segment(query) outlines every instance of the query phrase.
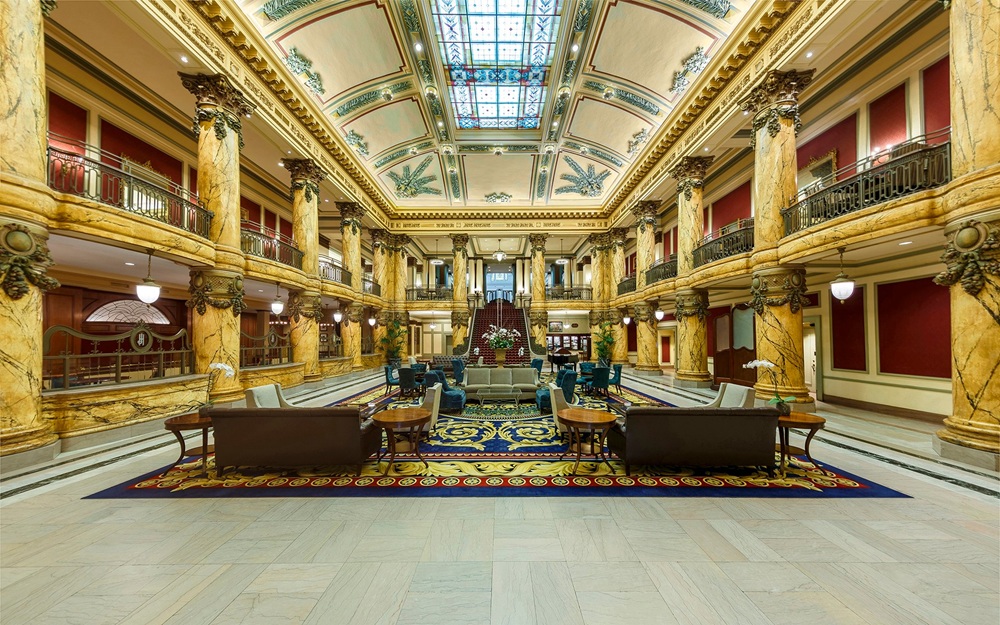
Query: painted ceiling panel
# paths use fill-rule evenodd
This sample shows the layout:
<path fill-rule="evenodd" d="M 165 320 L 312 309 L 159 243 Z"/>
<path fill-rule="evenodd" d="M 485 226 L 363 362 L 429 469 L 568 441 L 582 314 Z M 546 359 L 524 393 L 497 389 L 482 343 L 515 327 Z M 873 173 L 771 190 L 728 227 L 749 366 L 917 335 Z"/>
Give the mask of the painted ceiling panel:
<path fill-rule="evenodd" d="M 313 63 L 312 69 L 322 77 L 327 97 L 338 97 L 348 91 L 373 80 L 397 74 L 405 63 L 400 55 L 385 7 L 379 8 L 374 2 L 341 11 L 327 14 L 287 30 L 278 36 L 275 42 L 284 55 L 294 46 Z"/>
<path fill-rule="evenodd" d="M 682 60 L 691 54 L 700 46 L 707 49 L 715 42 L 715 38 L 702 29 L 663 11 L 628 2 L 622 2 L 610 7 L 592 60 L 593 70 L 612 78 L 623 79 L 644 87 L 666 99 L 673 98 L 670 92 L 674 73 L 683 70 Z"/>
<path fill-rule="evenodd" d="M 617 178 L 616 173 L 605 162 L 582 155 L 560 152 L 558 160 L 550 200 L 571 201 L 577 204 L 596 200 L 605 197 Z"/>
<path fill-rule="evenodd" d="M 409 98 L 393 102 L 362 114 L 343 126 L 345 134 L 353 130 L 366 142 L 369 158 L 373 158 L 389 148 L 407 143 L 427 136 L 429 132 L 418 104 L 414 99 Z"/>
<path fill-rule="evenodd" d="M 528 203 L 531 198 L 531 187 L 533 166 L 535 157 L 531 155 L 507 154 L 501 157 L 485 155 L 464 155 L 462 160 L 468 187 L 468 203 L 485 202 L 485 197 L 491 193 L 505 193 L 511 195 L 511 202 Z"/>
<path fill-rule="evenodd" d="M 621 156 L 628 153 L 628 137 L 644 129 L 648 131 L 653 127 L 642 118 L 627 111 L 618 106 L 599 100 L 584 98 L 576 106 L 567 134 L 582 139 L 601 145 L 606 146 Z"/>
<path fill-rule="evenodd" d="M 431 200 L 436 204 L 444 203 L 445 199 L 443 178 L 439 159 L 436 154 L 419 154 L 405 160 L 401 161 L 381 174 L 379 178 L 383 185 L 399 200 Z"/>

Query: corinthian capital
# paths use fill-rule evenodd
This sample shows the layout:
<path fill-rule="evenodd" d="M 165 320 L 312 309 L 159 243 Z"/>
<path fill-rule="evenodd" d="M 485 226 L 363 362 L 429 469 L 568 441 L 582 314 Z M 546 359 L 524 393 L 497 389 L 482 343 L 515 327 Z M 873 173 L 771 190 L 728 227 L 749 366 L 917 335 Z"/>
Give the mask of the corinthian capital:
<path fill-rule="evenodd" d="M 236 89 L 224 74 L 189 74 L 178 72 L 183 86 L 196 97 L 198 107 L 211 106 L 225 109 L 238 116 L 249 116 L 256 107 L 246 99 L 242 91 Z"/>
<path fill-rule="evenodd" d="M 797 105 L 799 93 L 811 83 L 815 68 L 801 71 L 792 70 L 783 72 L 783 71 L 772 70 L 766 74 L 762 82 L 752 90 L 748 97 L 740 103 L 742 110 L 752 114 L 760 110 L 779 104 L 787 104 Z"/>
<path fill-rule="evenodd" d="M 536 234 L 529 234 L 529 240 L 532 252 L 545 252 L 545 244 L 549 234 Z"/>
<path fill-rule="evenodd" d="M 691 179 L 701 181 L 714 160 L 714 156 L 687 156 L 682 158 L 674 168 L 669 172 L 672 177 L 680 181 Z"/>
<path fill-rule="evenodd" d="M 293 181 L 302 180 L 311 182 L 318 184 L 326 178 L 327 174 L 313 159 L 300 159 L 282 158 L 281 162 Z"/>

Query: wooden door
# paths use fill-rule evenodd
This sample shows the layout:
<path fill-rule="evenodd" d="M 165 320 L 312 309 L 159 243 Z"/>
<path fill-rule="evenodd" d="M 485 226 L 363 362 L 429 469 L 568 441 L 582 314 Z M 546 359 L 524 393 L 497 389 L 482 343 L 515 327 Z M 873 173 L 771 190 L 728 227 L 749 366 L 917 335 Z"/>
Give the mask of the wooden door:
<path fill-rule="evenodd" d="M 754 311 L 746 305 L 738 305 L 729 312 L 714 318 L 715 330 L 714 384 L 718 385 L 724 382 L 752 386 L 756 381 L 755 370 L 742 367 L 756 357 L 755 342 Z"/>

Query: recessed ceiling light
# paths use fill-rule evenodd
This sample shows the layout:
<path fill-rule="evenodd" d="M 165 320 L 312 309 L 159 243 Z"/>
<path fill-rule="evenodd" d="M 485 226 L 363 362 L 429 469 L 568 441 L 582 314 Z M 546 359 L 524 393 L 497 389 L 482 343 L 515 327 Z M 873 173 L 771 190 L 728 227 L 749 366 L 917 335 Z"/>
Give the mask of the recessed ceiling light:
<path fill-rule="evenodd" d="M 185 55 L 181 55 L 180 57 L 180 61 L 183 63 L 188 63 L 189 60 L 187 56 Z"/>
<path fill-rule="evenodd" d="M 284 167 L 283 162 L 279 161 L 278 164 L 279 167 Z"/>
<path fill-rule="evenodd" d="M 438 121 L 437 123 L 438 127 L 444 127 L 444 122 L 442 121 Z"/>
<path fill-rule="evenodd" d="M 421 52 L 423 49 L 423 47 L 421 43 L 420 42 L 416 42 L 414 45 L 414 49 L 418 52 Z"/>
<path fill-rule="evenodd" d="M 814 53 L 810 51 L 808 52 L 807 52 L 805 56 L 807 59 L 812 58 L 813 54 Z"/>
<path fill-rule="evenodd" d="M 905 242 L 901 242 L 897 245 L 904 246 L 909 245 L 913 243 L 912 241 L 903 241 Z"/>
<path fill-rule="evenodd" d="M 258 289 L 258 292 L 264 292 L 264 290 L 262 289 Z"/>
<path fill-rule="evenodd" d="M 710 148 L 706 146 L 705 148 L 704 146 L 704 151 L 708 152 L 709 150 L 710 152 Z"/>
<path fill-rule="evenodd" d="M 329 203 L 330 199 L 329 201 L 329 198 L 326 198 L 325 201 L 327 203 Z"/>
<path fill-rule="evenodd" d="M 575 43 L 573 45 L 572 43 L 571 49 L 574 53 L 575 52 L 579 50 L 579 45 Z"/>
<path fill-rule="evenodd" d="M 124 264 L 127 266 L 135 266 L 135 263 L 131 262 L 125 262 Z"/>
<path fill-rule="evenodd" d="M 290 155 L 291 153 L 292 155 L 292 151 L 291 150 L 287 150 L 286 153 Z"/>
<path fill-rule="evenodd" d="M 558 122 L 556 121 L 555 120 L 552 124 L 552 126 L 553 128 L 558 127 Z"/>

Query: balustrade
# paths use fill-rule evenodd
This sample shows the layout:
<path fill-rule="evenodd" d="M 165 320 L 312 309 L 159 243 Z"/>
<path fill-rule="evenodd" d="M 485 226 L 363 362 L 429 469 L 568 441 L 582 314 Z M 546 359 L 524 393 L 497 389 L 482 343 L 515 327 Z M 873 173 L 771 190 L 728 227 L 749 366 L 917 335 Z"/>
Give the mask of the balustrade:
<path fill-rule="evenodd" d="M 677 276 L 677 261 L 675 256 L 672 254 L 670 259 L 660 261 L 652 265 L 645 273 L 645 280 L 647 285 L 667 279 L 674 278 Z"/>
<path fill-rule="evenodd" d="M 636 282 L 636 275 L 632 275 L 626 277 L 617 284 L 617 294 L 620 296 L 628 293 L 635 292 L 637 287 Z"/>
<path fill-rule="evenodd" d="M 275 261 L 301 270 L 303 266 L 303 252 L 296 248 L 287 238 L 280 236 L 274 236 L 252 229 L 241 227 L 241 250 L 246 254 Z M 244 227 L 250 222 L 244 222 Z"/>
<path fill-rule="evenodd" d="M 333 281 L 347 286 L 351 286 L 352 280 L 352 276 L 351 271 L 347 270 L 331 259 L 319 258 L 319 274 L 321 279 Z"/>
<path fill-rule="evenodd" d="M 381 297 L 381 285 L 368 278 L 362 278 L 362 291 L 363 293 Z"/>
<path fill-rule="evenodd" d="M 751 252 L 754 248 L 754 219 L 743 219 L 718 230 L 703 238 L 698 247 L 693 250 L 693 266 L 696 267 L 742 253 Z"/>
<path fill-rule="evenodd" d="M 425 300 L 434 300 L 451 301 L 453 298 L 453 291 L 451 288 L 439 287 L 432 287 L 428 288 L 420 287 L 413 287 L 406 290 L 406 298 L 408 301 Z"/>
<path fill-rule="evenodd" d="M 240 369 L 268 366 L 292 362 L 292 354 L 289 334 L 280 334 L 272 327 L 264 336 L 253 336 L 241 331 L 240 362 Z"/>
<path fill-rule="evenodd" d="M 551 300 L 588 300 L 592 299 L 592 291 L 591 287 L 546 287 L 546 299 Z"/>

